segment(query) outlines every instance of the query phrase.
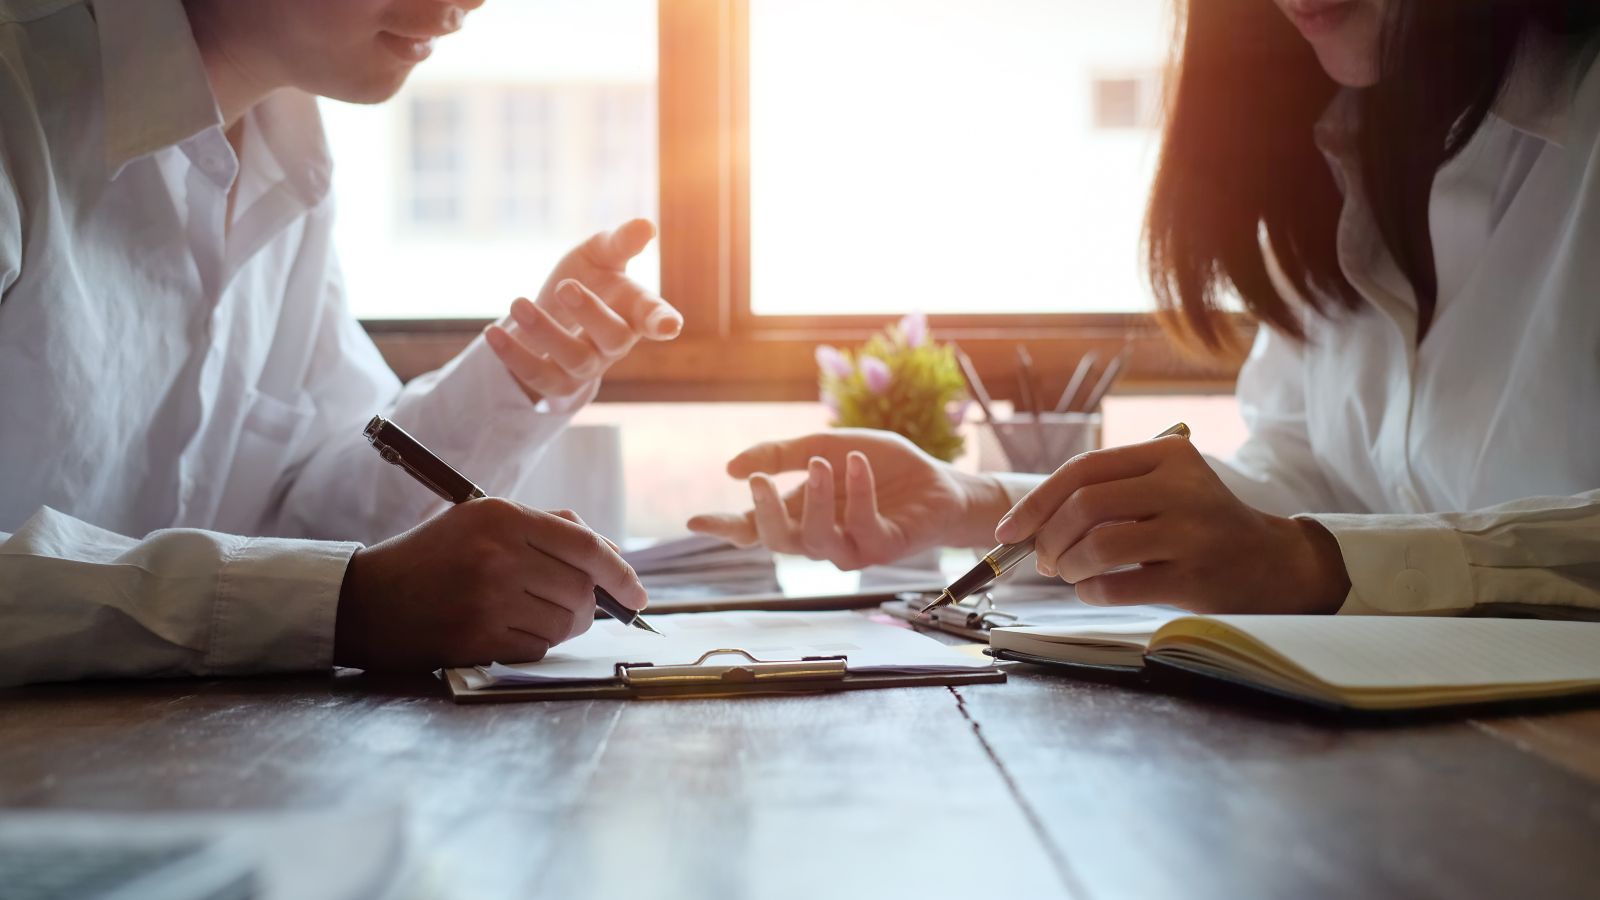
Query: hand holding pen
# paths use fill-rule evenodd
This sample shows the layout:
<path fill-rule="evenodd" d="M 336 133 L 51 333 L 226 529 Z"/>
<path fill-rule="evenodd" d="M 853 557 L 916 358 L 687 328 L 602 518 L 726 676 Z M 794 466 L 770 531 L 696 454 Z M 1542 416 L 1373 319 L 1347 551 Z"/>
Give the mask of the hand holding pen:
<path fill-rule="evenodd" d="M 1096 605 L 1169 604 L 1198 612 L 1324 613 L 1337 611 L 1350 589 L 1338 543 L 1312 519 L 1276 517 L 1252 508 L 1232 493 L 1192 443 L 1171 430 L 1147 442 L 1088 453 L 1067 462 L 1019 501 L 999 523 L 994 538 L 1005 545 L 1033 542 L 1037 571 L 1075 585 L 1079 599 Z"/>
<path fill-rule="evenodd" d="M 495 661 L 532 661 L 543 657 L 550 647 L 585 632 L 594 620 L 597 588 L 615 598 L 626 616 L 645 606 L 646 594 L 633 570 L 608 543 L 569 512 L 544 512 L 495 498 L 477 498 L 453 506 L 407 532 L 357 551 L 347 562 L 331 553 L 327 564 L 344 566 L 334 633 L 333 662 L 337 665 L 380 670 L 422 670 Z M 421 490 L 396 472 L 395 490 Z"/>

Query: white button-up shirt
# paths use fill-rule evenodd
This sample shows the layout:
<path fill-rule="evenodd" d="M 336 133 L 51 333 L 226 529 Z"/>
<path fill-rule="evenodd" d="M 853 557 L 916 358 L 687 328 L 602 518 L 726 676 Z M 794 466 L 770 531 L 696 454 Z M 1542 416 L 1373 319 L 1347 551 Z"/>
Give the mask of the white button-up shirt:
<path fill-rule="evenodd" d="M 244 117 L 241 155 L 229 144 L 180 0 L 0 0 L 0 684 L 79 677 L 315 669 L 330 666 L 336 602 L 347 561 L 359 544 L 406 530 L 441 507 L 436 497 L 378 458 L 360 432 L 375 412 L 393 418 L 488 489 L 514 498 L 532 487 L 538 451 L 587 395 L 556 409 L 536 410 L 480 338 L 446 368 L 402 388 L 346 306 L 331 242 L 330 165 L 314 100 L 296 92 L 281 91 Z M 231 223 L 227 196 L 238 182 Z"/>
<path fill-rule="evenodd" d="M 1355 95 L 1338 97 L 1318 128 L 1318 138 L 1345 193 L 1337 238 L 1341 269 L 1367 302 L 1364 309 L 1329 321 L 1310 316 L 1304 345 L 1263 327 L 1238 382 L 1238 396 L 1251 435 L 1234 458 L 1211 463 L 1240 499 L 1274 515 L 1306 514 L 1323 524 L 1339 543 L 1352 585 L 1343 613 L 1445 614 L 1531 606 L 1600 607 L 1600 83 L 1600 67 L 1586 67 L 1589 56 L 1529 45 L 1498 107 L 1461 154 L 1440 170 L 1429 201 L 1440 295 L 1431 331 L 1418 347 L 1416 296 L 1384 246 L 1359 182 L 1360 168 L 1351 139 Z M 1015 498 L 1029 483 L 1013 477 L 1006 482 Z"/>

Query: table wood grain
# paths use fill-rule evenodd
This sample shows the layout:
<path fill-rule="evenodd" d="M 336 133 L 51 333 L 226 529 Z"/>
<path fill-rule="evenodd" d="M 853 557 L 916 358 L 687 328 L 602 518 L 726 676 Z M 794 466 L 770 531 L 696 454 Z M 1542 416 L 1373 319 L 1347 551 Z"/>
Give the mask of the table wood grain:
<path fill-rule="evenodd" d="M 454 897 L 1060 897 L 1600 896 L 1600 765 L 1595 765 L 1596 711 L 1360 728 L 1275 705 L 1084 682 L 1014 666 L 1009 684 L 769 698 L 453 705 L 431 678 L 317 677 L 39 686 L 0 691 L 0 807 L 127 811 L 303 809 L 402 801 L 434 879 Z"/>

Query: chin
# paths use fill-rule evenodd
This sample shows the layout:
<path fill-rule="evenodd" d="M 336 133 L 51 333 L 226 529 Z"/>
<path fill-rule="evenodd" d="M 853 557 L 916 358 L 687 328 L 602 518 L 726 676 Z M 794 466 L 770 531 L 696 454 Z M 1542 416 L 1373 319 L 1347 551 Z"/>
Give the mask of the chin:
<path fill-rule="evenodd" d="M 342 77 L 309 90 L 317 95 L 348 103 L 372 105 L 384 102 L 394 97 L 404 85 L 411 72 L 411 66 L 403 67 L 373 68 L 364 72 L 344 73 Z"/>
<path fill-rule="evenodd" d="M 1358 54 L 1349 54 L 1317 48 L 1318 59 L 1328 76 L 1339 85 L 1350 88 L 1364 88 L 1374 86 L 1379 80 L 1377 61 Z"/>

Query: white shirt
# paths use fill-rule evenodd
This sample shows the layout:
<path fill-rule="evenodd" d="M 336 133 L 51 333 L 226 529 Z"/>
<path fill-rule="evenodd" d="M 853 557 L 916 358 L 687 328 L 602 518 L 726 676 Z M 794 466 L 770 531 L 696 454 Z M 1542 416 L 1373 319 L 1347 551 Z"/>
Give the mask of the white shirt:
<path fill-rule="evenodd" d="M 1430 215 L 1440 292 L 1432 329 L 1418 348 L 1416 296 L 1385 248 L 1358 182 L 1360 171 L 1351 140 L 1355 96 L 1338 98 L 1318 127 L 1318 138 L 1346 195 L 1337 235 L 1341 269 L 1367 302 L 1366 308 L 1330 321 L 1307 317 L 1308 341 L 1300 345 L 1264 327 L 1240 375 L 1237 393 L 1251 434 L 1234 458 L 1211 463 L 1240 499 L 1272 514 L 1314 517 L 1337 538 L 1352 585 L 1342 613 L 1446 614 L 1530 606 L 1600 607 L 1600 138 L 1600 68 L 1547 47 L 1520 59 L 1505 97 L 1462 153 L 1443 168 L 1433 186 Z M 1013 495 L 1028 483 L 1008 479 Z"/>
<path fill-rule="evenodd" d="M 438 499 L 376 456 L 360 432 L 373 413 L 389 415 L 492 492 L 515 497 L 532 487 L 539 450 L 592 391 L 554 410 L 536 410 L 480 338 L 446 368 L 402 387 L 347 309 L 331 242 L 330 162 L 313 98 L 281 91 L 245 116 L 241 160 L 229 145 L 180 0 L 0 0 L 0 623 L 0 684 L 94 676 L 233 673 L 329 667 L 336 603 L 346 564 L 358 545 L 403 531 L 442 507 Z M 224 220 L 234 179 L 239 185 L 231 227 Z"/>

